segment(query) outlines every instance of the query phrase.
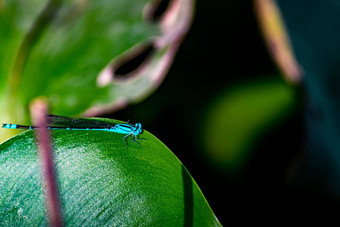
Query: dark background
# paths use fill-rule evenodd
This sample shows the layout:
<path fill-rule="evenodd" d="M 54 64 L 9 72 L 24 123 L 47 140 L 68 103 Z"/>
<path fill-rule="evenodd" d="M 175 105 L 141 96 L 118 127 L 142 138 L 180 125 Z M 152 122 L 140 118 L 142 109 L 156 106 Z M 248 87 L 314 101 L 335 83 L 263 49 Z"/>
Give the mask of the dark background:
<path fill-rule="evenodd" d="M 312 190 L 308 184 L 304 187 L 296 186 L 289 176 L 298 165 L 299 158 L 303 155 L 305 150 L 304 103 L 305 96 L 303 83 L 295 88 L 297 93 L 298 105 L 293 115 L 279 123 L 264 134 L 253 149 L 253 154 L 241 178 L 236 181 L 227 174 L 206 161 L 200 150 L 197 133 L 199 122 L 202 116 L 202 110 L 216 93 L 227 86 L 243 80 L 270 77 L 279 77 L 280 73 L 267 50 L 258 27 L 252 1 L 242 0 L 198 0 L 195 18 L 190 31 L 181 47 L 171 68 L 163 83 L 157 91 L 141 103 L 130 106 L 126 109 L 113 114 L 114 118 L 125 120 L 137 120 L 143 123 L 145 129 L 151 132 L 170 148 L 183 163 L 196 181 L 221 223 L 226 226 L 230 224 L 237 225 L 251 221 L 255 223 L 264 223 L 274 220 L 278 222 L 296 220 L 296 218 L 303 220 L 307 216 L 309 221 L 315 219 L 320 211 L 339 207 L 335 201 L 324 193 Z"/>

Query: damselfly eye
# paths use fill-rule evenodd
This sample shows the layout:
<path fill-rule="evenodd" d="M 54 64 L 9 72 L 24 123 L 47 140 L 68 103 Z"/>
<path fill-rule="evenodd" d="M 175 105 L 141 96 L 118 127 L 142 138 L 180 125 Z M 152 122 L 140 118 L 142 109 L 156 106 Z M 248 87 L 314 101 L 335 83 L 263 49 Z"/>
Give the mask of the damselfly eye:
<path fill-rule="evenodd" d="M 135 126 L 136 129 L 139 130 L 141 129 L 141 124 L 140 123 L 136 123 Z"/>
<path fill-rule="evenodd" d="M 136 123 L 135 126 L 136 131 L 139 131 L 137 132 L 142 133 L 143 129 L 142 131 L 142 125 L 140 123 Z"/>

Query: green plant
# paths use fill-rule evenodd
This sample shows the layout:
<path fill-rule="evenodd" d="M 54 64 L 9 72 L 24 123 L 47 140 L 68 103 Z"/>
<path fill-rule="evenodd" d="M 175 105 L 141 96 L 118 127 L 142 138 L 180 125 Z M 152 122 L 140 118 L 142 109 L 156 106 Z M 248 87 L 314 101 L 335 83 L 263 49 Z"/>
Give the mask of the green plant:
<path fill-rule="evenodd" d="M 49 0 L 45 6 L 45 1 L 38 0 L 21 2 L 15 1 L 0 1 L 0 42 L 7 45 L 1 45 L 0 58 L 0 100 L 2 107 L 0 113 L 1 119 L 5 122 L 29 122 L 28 107 L 32 100 L 41 96 L 45 97 L 54 113 L 68 115 L 86 114 L 91 115 L 107 112 L 124 107 L 129 103 L 141 100 L 151 93 L 162 81 L 178 47 L 191 22 L 193 1 L 189 0 L 172 1 L 159 19 L 153 11 L 162 1 L 130 0 L 69 1 Z M 51 138 L 57 178 L 62 215 L 65 225 L 117 225 L 121 226 L 142 225 L 157 225 L 216 226 L 220 225 L 196 183 L 182 164 L 162 142 L 148 132 L 144 132 L 141 148 L 136 144 L 130 144 L 128 150 L 121 135 L 107 132 L 67 131 L 53 131 Z M 1 225 L 48 225 L 44 195 L 45 177 L 39 163 L 37 144 L 41 143 L 41 135 L 36 138 L 32 131 L 27 131 L 9 139 L 0 145 L 0 207 Z M 10 136 L 9 131 L 2 131 L 2 140 Z M 94 121 L 108 121 L 113 123 L 118 121 L 102 119 L 94 119 Z M 131 69 L 126 70 L 126 66 L 132 62 Z"/>

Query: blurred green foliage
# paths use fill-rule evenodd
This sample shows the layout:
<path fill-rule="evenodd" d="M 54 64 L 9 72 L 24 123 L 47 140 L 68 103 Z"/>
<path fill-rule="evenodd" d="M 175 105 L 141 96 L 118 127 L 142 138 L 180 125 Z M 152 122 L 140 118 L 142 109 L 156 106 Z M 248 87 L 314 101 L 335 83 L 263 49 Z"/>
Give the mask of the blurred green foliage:
<path fill-rule="evenodd" d="M 233 173 L 239 177 L 239 171 L 243 170 L 249 159 L 251 160 L 253 147 L 256 146 L 256 142 L 260 140 L 264 133 L 269 130 L 285 118 L 292 114 L 296 104 L 295 99 L 294 89 L 278 77 L 267 79 L 260 79 L 231 85 L 213 100 L 206 112 L 205 119 L 201 131 L 201 135 L 206 154 L 216 165 L 233 175 Z"/>
<path fill-rule="evenodd" d="M 47 1 L 37 0 L 33 1 L 1 1 L 0 8 L 0 40 L 2 44 L 0 48 L 0 98 L 2 106 L 0 116 L 3 121 L 29 122 L 28 105 L 32 99 L 39 96 L 46 96 L 54 113 L 69 115 L 77 115 L 96 105 L 112 105 L 123 98 L 119 95 L 124 93 L 124 87 L 120 83 L 119 88 L 122 92 L 114 92 L 117 87 L 114 83 L 99 85 L 97 81 L 101 72 L 111 61 L 132 48 L 151 42 L 155 36 L 161 36 L 160 25 L 155 22 L 146 21 L 143 15 L 143 9 L 149 1 L 145 0 L 127 0 L 109 1 L 105 0 L 93 1 L 63 1 L 55 0 Z M 149 59 L 152 64 L 157 65 L 161 55 L 167 53 L 163 48 L 155 49 L 155 55 Z M 143 80 L 146 89 L 142 91 L 153 89 L 156 85 L 150 80 Z M 134 86 L 136 93 L 142 88 Z M 108 77 L 112 80 L 114 75 Z M 2 139 L 7 137 L 2 134 Z M 127 89 L 132 90 L 131 86 Z"/>

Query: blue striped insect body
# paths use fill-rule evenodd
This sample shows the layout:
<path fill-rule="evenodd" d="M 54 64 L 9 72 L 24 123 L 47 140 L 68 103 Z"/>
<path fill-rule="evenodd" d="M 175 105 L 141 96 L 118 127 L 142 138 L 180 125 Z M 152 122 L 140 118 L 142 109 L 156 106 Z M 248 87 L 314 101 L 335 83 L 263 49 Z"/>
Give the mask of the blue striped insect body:
<path fill-rule="evenodd" d="M 143 133 L 142 125 L 139 123 L 132 125 L 128 123 L 111 124 L 99 121 L 90 120 L 90 119 L 73 118 L 61 116 L 53 115 L 47 115 L 48 120 L 50 124 L 47 127 L 48 129 L 53 130 L 63 129 L 64 130 L 89 130 L 98 131 L 96 130 L 104 131 L 113 132 L 121 134 L 125 134 L 124 139 L 128 147 L 127 137 L 131 136 L 131 141 L 138 144 L 140 147 L 140 143 L 136 140 L 145 140 L 139 138 L 139 135 Z M 6 129 L 29 129 L 33 130 L 39 127 L 34 126 L 29 126 L 5 123 L 1 126 Z"/>

